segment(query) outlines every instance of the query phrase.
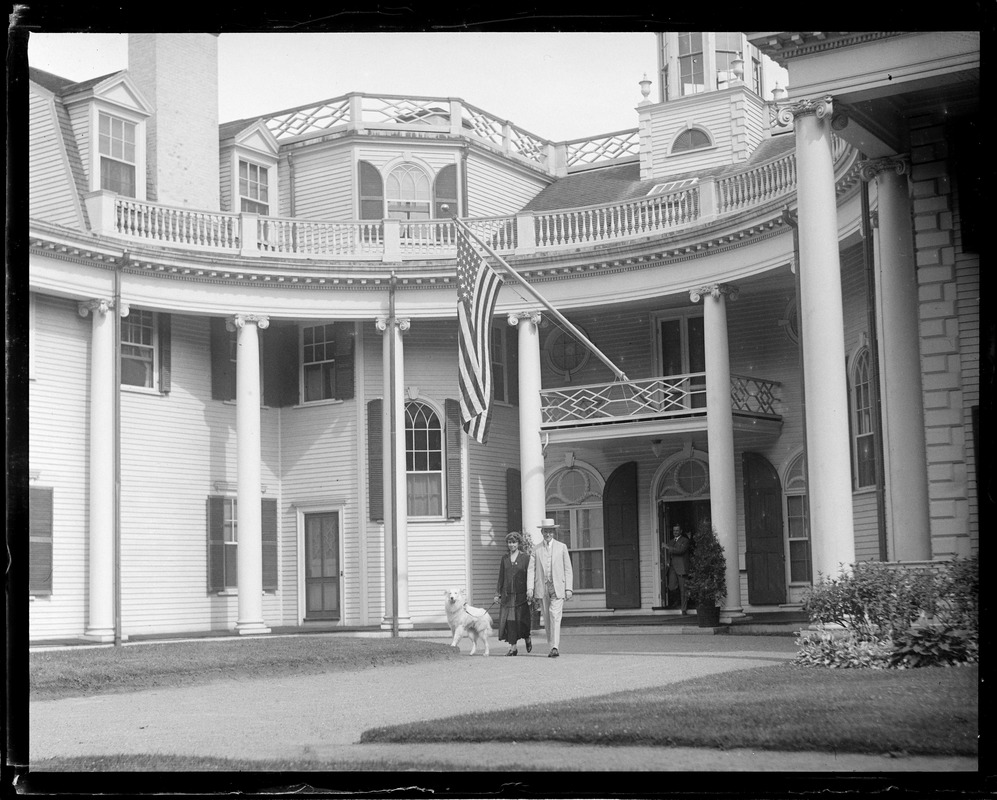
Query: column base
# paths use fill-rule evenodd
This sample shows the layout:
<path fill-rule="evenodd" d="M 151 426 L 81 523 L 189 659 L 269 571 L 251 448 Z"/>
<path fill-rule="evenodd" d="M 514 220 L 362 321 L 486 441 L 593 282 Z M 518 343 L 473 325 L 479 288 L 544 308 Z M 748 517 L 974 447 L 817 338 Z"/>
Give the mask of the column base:
<path fill-rule="evenodd" d="M 743 607 L 735 607 L 733 608 L 722 608 L 720 612 L 720 621 L 725 624 L 730 624 L 733 620 L 746 618 L 748 615 L 743 611 Z"/>
<path fill-rule="evenodd" d="M 92 641 L 104 643 L 114 641 L 115 637 L 113 629 L 105 628 L 93 628 L 84 633 L 83 638 Z M 127 637 L 122 637 L 123 639 Z"/>
<path fill-rule="evenodd" d="M 415 627 L 410 617 L 398 617 L 398 626 L 399 630 L 411 630 Z M 380 627 L 383 630 L 392 630 L 393 628 L 392 620 L 389 618 L 383 618 Z"/>
<path fill-rule="evenodd" d="M 271 632 L 270 628 L 266 626 L 264 622 L 260 621 L 258 622 L 253 622 L 237 623 L 236 632 L 241 635 L 262 634 L 266 634 Z"/>

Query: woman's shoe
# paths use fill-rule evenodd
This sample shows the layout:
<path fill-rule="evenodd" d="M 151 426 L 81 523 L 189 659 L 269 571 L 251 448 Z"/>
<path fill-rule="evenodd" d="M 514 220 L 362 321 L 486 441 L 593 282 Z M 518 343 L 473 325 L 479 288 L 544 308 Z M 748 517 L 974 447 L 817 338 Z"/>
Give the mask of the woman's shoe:
<path fill-rule="evenodd" d="M 506 654 L 506 656 L 517 656 L 518 654 L 518 649 L 514 647 L 512 647 Z"/>
<path fill-rule="evenodd" d="M 533 652 L 532 651 L 532 641 L 531 637 L 527 637 L 525 641 L 526 643 L 526 649 L 527 653 Z"/>

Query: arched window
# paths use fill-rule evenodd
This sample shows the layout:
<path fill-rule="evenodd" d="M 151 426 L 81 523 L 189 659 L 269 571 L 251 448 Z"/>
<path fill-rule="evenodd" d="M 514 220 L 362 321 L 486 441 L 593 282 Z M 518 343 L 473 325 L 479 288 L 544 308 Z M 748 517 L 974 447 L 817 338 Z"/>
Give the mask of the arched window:
<path fill-rule="evenodd" d="M 417 401 L 408 401 L 405 408 L 406 421 L 407 512 L 409 516 L 440 516 L 443 512 L 443 485 L 444 453 L 443 430 L 439 415 L 428 404 Z"/>
<path fill-rule="evenodd" d="M 457 165 L 448 165 L 440 170 L 437 174 L 434 183 L 434 219 L 447 219 L 454 215 L 459 215 L 460 211 L 457 204 L 458 200 L 457 193 Z M 443 205 L 449 207 L 444 210 Z"/>
<path fill-rule="evenodd" d="M 855 356 L 852 372 L 852 395 L 851 399 L 853 452 L 853 469 L 856 489 L 876 486 L 877 467 L 873 397 L 873 376 L 870 352 L 868 346 L 863 346 Z"/>
<path fill-rule="evenodd" d="M 789 579 L 791 583 L 811 583 L 812 579 L 809 522 L 807 510 L 807 485 L 804 453 L 801 452 L 790 464 L 786 471 L 784 483 L 789 562 Z"/>
<path fill-rule="evenodd" d="M 557 471 L 547 480 L 546 497 L 546 516 L 553 518 L 559 526 L 556 537 L 568 545 L 572 563 L 574 590 L 593 590 L 600 591 L 605 588 L 604 543 L 602 500 L 603 480 L 597 473 L 578 464 L 573 464 Z"/>
<path fill-rule="evenodd" d="M 411 164 L 402 164 L 392 170 L 385 183 L 385 195 L 387 202 L 387 217 L 391 219 L 414 220 L 430 218 L 431 204 L 431 195 L 429 178 L 421 169 Z"/>
<path fill-rule="evenodd" d="M 693 128 L 688 128 L 677 136 L 673 144 L 672 149 L 672 154 L 708 147 L 712 144 L 711 143 L 709 136 L 701 130 Z"/>
<path fill-rule="evenodd" d="M 384 194 L 383 181 L 379 171 L 371 163 L 364 161 L 358 161 L 359 200 L 360 204 L 360 220 L 384 219 Z"/>

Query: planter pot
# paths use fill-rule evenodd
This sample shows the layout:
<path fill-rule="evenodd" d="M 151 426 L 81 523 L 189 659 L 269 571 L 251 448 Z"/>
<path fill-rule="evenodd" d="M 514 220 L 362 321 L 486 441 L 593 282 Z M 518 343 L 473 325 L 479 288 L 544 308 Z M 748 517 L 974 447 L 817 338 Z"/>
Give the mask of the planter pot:
<path fill-rule="evenodd" d="M 697 606 L 698 627 L 718 627 L 720 623 L 720 607 L 713 605 L 708 606 Z"/>

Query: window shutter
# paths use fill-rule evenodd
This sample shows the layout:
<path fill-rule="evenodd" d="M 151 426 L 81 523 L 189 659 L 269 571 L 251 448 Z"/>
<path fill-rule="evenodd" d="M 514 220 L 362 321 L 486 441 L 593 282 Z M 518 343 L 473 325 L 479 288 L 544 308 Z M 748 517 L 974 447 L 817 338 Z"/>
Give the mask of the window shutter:
<path fill-rule="evenodd" d="M 263 383 L 264 403 L 271 407 L 282 407 L 299 404 L 299 371 L 298 360 L 299 348 L 298 329 L 296 325 L 282 326 L 272 325 L 262 332 L 263 367 L 264 377 Z"/>
<path fill-rule="evenodd" d="M 460 519 L 462 515 L 462 475 L 461 448 L 462 432 L 459 401 L 453 399 L 445 399 L 446 425 L 447 502 L 447 515 L 449 519 Z"/>
<path fill-rule="evenodd" d="M 52 595 L 53 553 L 53 492 L 52 488 L 29 487 L 29 592 L 33 595 Z"/>
<path fill-rule="evenodd" d="M 223 529 L 224 519 L 224 497 L 207 497 L 207 506 L 208 549 L 207 558 L 208 567 L 207 584 L 207 589 L 210 594 L 225 590 Z"/>
<path fill-rule="evenodd" d="M 158 313 L 158 330 L 160 363 L 159 378 L 159 389 L 161 393 L 168 394 L 171 389 L 171 314 Z"/>
<path fill-rule="evenodd" d="M 507 468 L 506 473 L 507 526 L 506 532 L 517 531 L 522 531 L 522 509 L 521 486 L 521 471 L 514 468 Z"/>
<path fill-rule="evenodd" d="M 231 333 L 226 328 L 225 320 L 221 318 L 210 318 L 211 377 L 212 399 L 225 401 L 235 399 L 236 393 L 236 375 L 235 366 L 231 359 L 230 347 Z"/>
<path fill-rule="evenodd" d="M 278 591 L 278 533 L 277 500 L 268 498 L 262 499 L 262 578 L 264 591 Z"/>
<path fill-rule="evenodd" d="M 519 405 L 519 378 L 518 374 L 519 356 L 518 352 L 519 346 L 519 339 L 518 328 L 512 328 L 507 330 L 506 341 L 507 352 L 506 359 L 508 365 L 507 372 L 508 399 L 511 404 L 515 406 Z"/>
<path fill-rule="evenodd" d="M 352 399 L 354 395 L 354 358 L 355 336 L 354 326 L 352 322 L 338 322 L 335 328 L 336 351 L 335 378 L 336 382 L 335 391 L 335 398 L 341 400 Z"/>
<path fill-rule="evenodd" d="M 379 399 L 368 401 L 367 426 L 368 472 L 369 488 L 368 486 L 369 516 L 372 521 L 384 521 L 383 448 L 383 428 L 382 413 L 383 401 Z"/>

